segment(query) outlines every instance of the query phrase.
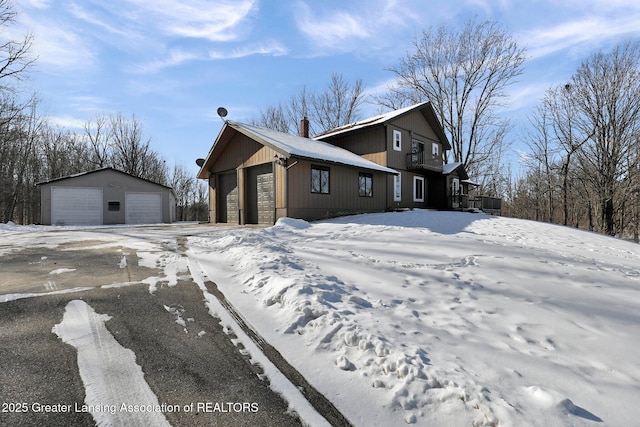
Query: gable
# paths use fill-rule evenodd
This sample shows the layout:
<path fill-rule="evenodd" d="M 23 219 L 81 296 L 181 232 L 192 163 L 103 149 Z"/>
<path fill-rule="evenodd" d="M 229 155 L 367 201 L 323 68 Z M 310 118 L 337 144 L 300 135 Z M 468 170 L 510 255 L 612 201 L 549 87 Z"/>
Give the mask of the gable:
<path fill-rule="evenodd" d="M 413 135 L 420 139 L 438 142 L 442 144 L 437 134 L 420 111 L 414 111 L 409 114 L 397 118 L 391 121 L 388 125 L 401 129 L 405 129 L 411 131 Z"/>
<path fill-rule="evenodd" d="M 99 186 L 108 181 L 112 181 L 126 183 L 131 183 L 134 185 L 152 188 L 167 190 L 173 191 L 172 188 L 146 179 L 134 176 L 111 167 L 98 169 L 41 182 L 36 184 L 38 186 L 44 186 L 52 184 L 60 186 L 69 186 L 80 185 Z"/>
<path fill-rule="evenodd" d="M 326 141 L 332 141 L 337 138 L 344 138 L 370 129 L 391 124 L 407 131 L 419 132 L 423 136 L 436 141 L 442 145 L 443 150 L 448 150 L 452 148 L 446 135 L 431 103 L 425 102 L 377 116 L 331 130 L 316 136 L 315 139 Z"/>
<path fill-rule="evenodd" d="M 239 132 L 235 132 L 229 139 L 229 141 L 220 151 L 215 162 L 211 165 L 210 172 L 217 173 L 224 171 L 233 170 L 241 166 L 251 166 L 271 162 L 273 161 L 274 157 L 280 154 L 271 148 L 264 145 Z"/>

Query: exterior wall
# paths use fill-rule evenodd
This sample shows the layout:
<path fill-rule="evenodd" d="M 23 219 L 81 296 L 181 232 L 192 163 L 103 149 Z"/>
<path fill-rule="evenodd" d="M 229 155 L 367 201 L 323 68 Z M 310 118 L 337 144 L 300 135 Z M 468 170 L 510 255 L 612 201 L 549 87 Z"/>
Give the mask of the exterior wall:
<path fill-rule="evenodd" d="M 288 170 L 288 216 L 309 220 L 313 220 L 343 215 L 370 212 L 380 212 L 386 210 L 387 180 L 387 174 L 372 172 L 329 163 L 315 162 L 304 160 L 300 160 Z M 329 178 L 329 194 L 319 194 L 311 192 L 311 169 L 314 165 L 328 167 L 330 171 Z M 359 176 L 360 172 L 372 175 L 372 197 L 359 197 Z"/>
<path fill-rule="evenodd" d="M 41 193 L 41 223 L 45 225 L 51 225 L 51 187 L 81 188 L 103 188 L 103 221 L 104 225 L 115 224 L 124 224 L 126 208 L 125 196 L 127 192 L 162 193 L 162 216 L 163 222 L 168 223 L 175 220 L 175 198 L 171 190 L 163 186 L 147 181 L 113 170 L 108 169 L 59 180 L 40 185 Z M 120 202 L 120 211 L 108 211 L 108 204 L 111 200 Z M 173 210 L 171 205 L 173 202 Z"/>

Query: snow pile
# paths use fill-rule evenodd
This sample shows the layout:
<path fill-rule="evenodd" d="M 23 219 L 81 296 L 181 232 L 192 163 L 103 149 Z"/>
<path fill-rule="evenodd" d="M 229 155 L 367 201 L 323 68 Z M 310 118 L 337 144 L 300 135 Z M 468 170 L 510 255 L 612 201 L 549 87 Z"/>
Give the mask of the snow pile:
<path fill-rule="evenodd" d="M 633 355 L 640 354 L 640 345 L 633 340 L 640 322 L 640 258 L 636 245 L 586 232 L 544 224 L 475 214 L 418 211 L 363 215 L 310 224 L 300 220 L 282 219 L 271 229 L 231 230 L 222 237 L 190 237 L 188 257 L 196 258 L 229 299 L 270 342 L 356 425 L 404 425 L 413 423 L 435 425 L 571 425 L 602 420 L 613 425 L 630 425 L 635 419 L 630 403 L 640 398 L 640 369 Z"/>

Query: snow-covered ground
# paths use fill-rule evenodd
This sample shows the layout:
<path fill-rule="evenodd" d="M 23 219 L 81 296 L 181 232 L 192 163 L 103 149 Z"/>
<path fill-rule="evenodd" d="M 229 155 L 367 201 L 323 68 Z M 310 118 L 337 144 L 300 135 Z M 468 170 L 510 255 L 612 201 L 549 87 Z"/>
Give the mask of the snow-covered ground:
<path fill-rule="evenodd" d="M 593 425 L 630 426 L 640 424 L 636 406 L 640 399 L 640 245 L 565 227 L 480 214 L 416 211 L 354 216 L 313 223 L 290 219 L 280 220 L 275 227 L 226 230 L 202 226 L 181 232 L 180 227 L 123 227 L 110 244 L 135 249 L 141 264 L 162 267 L 161 275 L 144 280 L 152 293 L 160 286 L 177 286 L 177 277 L 189 274 L 198 283 L 211 278 L 254 328 L 357 426 L 454 425 L 554 426 Z M 28 234 L 60 228 L 0 225 L 4 253 L 32 243 Z M 212 296 L 201 286 L 209 310 L 228 324 Z M 176 236 L 188 236 L 186 258 L 175 253 Z M 76 239 L 96 239 L 90 228 L 75 231 Z M 54 247 L 67 235 L 51 233 L 45 243 Z M 53 330 L 67 340 L 74 340 L 61 329 L 70 321 L 66 318 Z M 291 398 L 289 403 L 315 425 L 314 419 Z M 103 242 L 111 236 L 98 227 Z M 251 358 L 268 363 L 258 354 Z M 124 251 L 120 264 L 128 262 Z M 256 353 L 257 346 L 244 345 Z M 53 275 L 69 274 L 58 269 Z"/>
<path fill-rule="evenodd" d="M 196 260 L 252 325 L 356 425 L 539 425 L 640 425 L 636 407 L 640 399 L 640 249 L 636 244 L 570 228 L 508 218 L 474 214 L 415 210 L 410 212 L 361 215 L 308 224 L 302 220 L 284 219 L 271 228 L 235 230 L 213 237 L 190 237 L 188 247 L 190 260 Z"/>

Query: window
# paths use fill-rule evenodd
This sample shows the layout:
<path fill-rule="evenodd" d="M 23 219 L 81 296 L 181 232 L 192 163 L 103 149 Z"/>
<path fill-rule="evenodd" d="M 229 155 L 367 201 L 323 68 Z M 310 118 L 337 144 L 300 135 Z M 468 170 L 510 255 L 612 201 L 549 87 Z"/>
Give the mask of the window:
<path fill-rule="evenodd" d="M 394 201 L 401 201 L 401 174 L 399 173 L 396 175 L 394 175 Z"/>
<path fill-rule="evenodd" d="M 120 211 L 120 202 L 118 201 L 109 201 L 108 204 L 108 211 Z"/>
<path fill-rule="evenodd" d="M 373 197 L 372 187 L 373 181 L 373 174 L 359 173 L 359 197 Z"/>
<path fill-rule="evenodd" d="M 314 193 L 325 194 L 329 194 L 330 187 L 329 183 L 330 179 L 330 172 L 329 168 L 317 166 L 311 166 L 311 192 Z"/>
<path fill-rule="evenodd" d="M 424 177 L 414 176 L 414 181 L 413 185 L 414 193 L 413 201 L 416 202 L 424 202 Z"/>
<path fill-rule="evenodd" d="M 432 146 L 432 153 L 434 156 L 438 156 L 439 154 L 439 145 L 437 143 L 433 143 Z"/>
<path fill-rule="evenodd" d="M 401 151 L 402 149 L 402 143 L 401 145 L 402 139 L 402 133 L 398 130 L 393 130 L 393 149 L 396 151 Z"/>

